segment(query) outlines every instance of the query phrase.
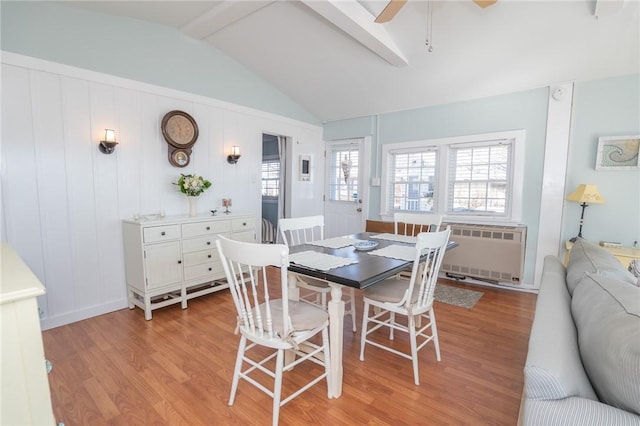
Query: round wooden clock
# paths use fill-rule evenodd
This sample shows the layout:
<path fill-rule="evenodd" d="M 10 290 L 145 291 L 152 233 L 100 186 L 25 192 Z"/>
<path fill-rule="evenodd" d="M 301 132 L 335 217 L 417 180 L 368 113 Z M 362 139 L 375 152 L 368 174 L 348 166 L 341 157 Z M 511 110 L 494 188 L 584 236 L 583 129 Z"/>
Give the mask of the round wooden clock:
<path fill-rule="evenodd" d="M 194 119 L 187 113 L 182 111 L 175 110 L 167 113 L 163 118 L 161 128 L 165 140 L 171 145 L 177 148 L 189 148 L 193 146 L 198 138 L 198 127 Z"/>
<path fill-rule="evenodd" d="M 193 118 L 188 113 L 178 110 L 174 110 L 169 112 L 163 117 L 161 125 L 162 134 L 168 145 L 168 155 L 169 161 L 173 166 L 180 167 L 184 167 L 190 163 L 191 148 L 195 143 L 198 137 L 199 132 L 197 124 Z"/>

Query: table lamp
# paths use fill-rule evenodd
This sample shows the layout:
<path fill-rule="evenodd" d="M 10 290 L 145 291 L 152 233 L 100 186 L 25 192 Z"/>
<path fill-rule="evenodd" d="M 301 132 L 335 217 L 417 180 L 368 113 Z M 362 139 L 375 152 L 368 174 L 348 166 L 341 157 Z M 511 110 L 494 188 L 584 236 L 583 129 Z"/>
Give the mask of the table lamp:
<path fill-rule="evenodd" d="M 584 220 L 584 212 L 588 204 L 594 204 L 605 203 L 604 199 L 599 192 L 596 185 L 586 184 L 580 184 L 577 189 L 566 198 L 566 200 L 581 203 L 582 210 L 580 219 L 578 235 L 569 241 L 574 242 L 579 238 L 582 238 L 582 231 Z"/>

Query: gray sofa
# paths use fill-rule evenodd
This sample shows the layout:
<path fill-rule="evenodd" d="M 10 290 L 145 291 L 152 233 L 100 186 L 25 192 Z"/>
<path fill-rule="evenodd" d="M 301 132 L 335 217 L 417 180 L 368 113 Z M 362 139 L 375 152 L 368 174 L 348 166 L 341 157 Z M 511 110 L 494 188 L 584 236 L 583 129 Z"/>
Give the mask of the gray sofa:
<path fill-rule="evenodd" d="M 631 274 L 609 253 L 598 246 L 579 239 L 572 248 L 567 269 L 555 256 L 546 256 L 524 370 L 524 390 L 519 422 L 522 425 L 548 426 L 597 425 L 607 426 L 628 425 L 640 425 L 640 289 L 638 279 Z"/>

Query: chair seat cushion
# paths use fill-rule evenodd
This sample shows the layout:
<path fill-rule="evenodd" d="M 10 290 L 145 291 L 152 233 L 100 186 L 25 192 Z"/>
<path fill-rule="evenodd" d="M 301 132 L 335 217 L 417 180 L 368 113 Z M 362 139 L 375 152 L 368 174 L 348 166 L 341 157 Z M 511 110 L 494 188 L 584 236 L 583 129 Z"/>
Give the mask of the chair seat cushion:
<path fill-rule="evenodd" d="M 317 287 L 319 291 L 325 289 L 330 290 L 330 288 L 327 282 L 323 280 L 307 276 L 298 276 L 298 281 L 308 285 L 308 286 Z"/>
<path fill-rule="evenodd" d="M 294 301 L 289 301 L 289 316 L 291 320 L 293 331 L 305 331 L 314 329 L 322 326 L 328 319 L 328 314 L 324 309 L 307 303 Z M 280 336 L 284 336 L 284 327 L 282 321 L 282 315 L 283 303 L 282 299 L 276 299 L 269 302 L 272 318 L 274 331 Z M 262 313 L 266 312 L 265 302 L 260 305 Z"/>
<path fill-rule="evenodd" d="M 363 293 L 364 297 L 371 300 L 380 302 L 397 303 L 401 301 L 405 294 L 409 286 L 410 281 L 403 279 L 391 278 L 365 289 Z M 418 286 L 415 286 L 412 302 L 417 301 L 417 292 Z"/>

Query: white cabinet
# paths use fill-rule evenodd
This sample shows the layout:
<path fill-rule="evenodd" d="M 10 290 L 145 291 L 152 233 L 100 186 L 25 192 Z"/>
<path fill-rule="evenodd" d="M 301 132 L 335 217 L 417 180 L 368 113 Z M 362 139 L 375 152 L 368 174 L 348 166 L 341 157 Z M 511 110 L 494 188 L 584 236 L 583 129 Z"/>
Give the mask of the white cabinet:
<path fill-rule="evenodd" d="M 45 294 L 44 287 L 9 245 L 2 244 L 0 308 L 0 369 L 1 384 L 0 413 L 0 424 L 5 425 L 55 425 L 45 361 L 36 297 Z"/>
<path fill-rule="evenodd" d="M 228 284 L 224 280 L 224 273 L 215 242 L 220 235 L 243 241 L 256 242 L 255 225 L 257 219 L 253 215 L 232 214 L 220 216 L 207 216 L 189 217 L 181 216 L 161 218 L 155 220 L 123 221 L 123 236 L 125 259 L 125 266 L 129 305 L 132 310 L 137 306 L 145 311 L 145 319 L 150 320 L 152 316 L 152 310 L 180 302 L 183 309 L 187 307 L 187 300 L 227 288 Z"/>

